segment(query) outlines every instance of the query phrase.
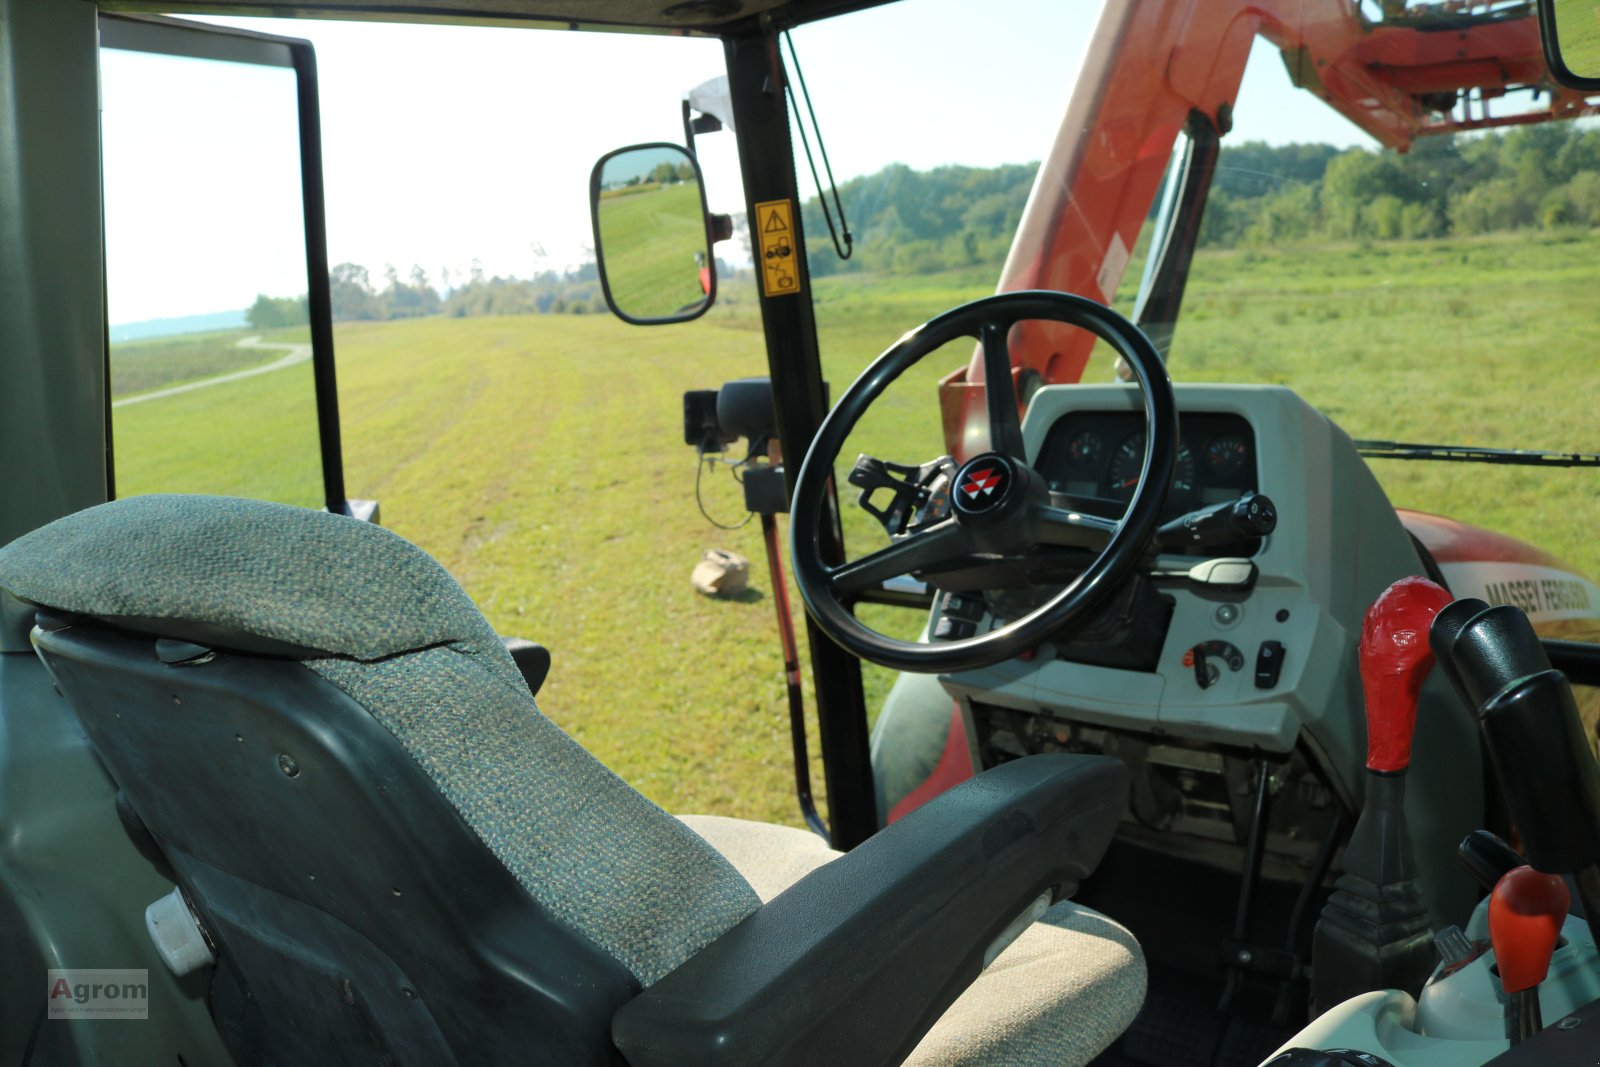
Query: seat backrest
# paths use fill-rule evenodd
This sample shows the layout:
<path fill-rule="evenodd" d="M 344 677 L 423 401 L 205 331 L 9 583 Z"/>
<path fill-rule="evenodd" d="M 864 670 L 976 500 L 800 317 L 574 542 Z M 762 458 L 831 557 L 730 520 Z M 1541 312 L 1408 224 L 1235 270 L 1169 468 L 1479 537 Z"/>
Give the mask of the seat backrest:
<path fill-rule="evenodd" d="M 197 497 L 138 497 L 71 515 L 0 549 L 0 588 L 43 608 L 35 643 L 111 774 L 164 853 L 219 950 L 211 1008 L 241 1061 L 363 1062 L 378 1048 L 393 1062 L 608 1061 L 608 1019 L 621 1002 L 675 967 L 759 906 L 753 891 L 713 849 L 609 772 L 539 713 L 509 654 L 457 584 L 424 553 L 392 534 L 349 518 L 259 502 Z"/>

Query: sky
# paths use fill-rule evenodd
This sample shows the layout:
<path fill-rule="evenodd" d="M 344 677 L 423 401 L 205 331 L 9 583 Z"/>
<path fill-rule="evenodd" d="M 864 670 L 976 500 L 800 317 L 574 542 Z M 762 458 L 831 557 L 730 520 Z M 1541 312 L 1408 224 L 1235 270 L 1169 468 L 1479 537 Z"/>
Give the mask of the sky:
<path fill-rule="evenodd" d="M 318 64 L 330 263 L 362 263 L 380 286 L 387 265 L 406 278 L 419 265 L 436 286 L 465 279 L 475 263 L 490 276 L 563 269 L 591 257 L 587 196 L 590 168 L 603 153 L 629 143 L 682 140 L 680 100 L 688 89 L 724 72 L 720 44 L 702 39 L 540 30 L 242 19 L 212 20 L 312 40 Z M 246 307 L 258 293 L 288 297 L 306 291 L 291 74 L 284 70 L 107 51 L 102 59 L 109 311 L 112 324 Z M 972 20 L 970 0 L 907 0 L 794 31 L 793 37 L 838 181 L 898 162 L 920 169 L 951 163 L 985 166 L 1039 160 L 1054 138 L 1099 9 L 1099 0 L 986 0 L 984 20 Z M 1229 142 L 1373 144 L 1358 128 L 1288 82 L 1276 49 L 1259 41 L 1247 69 Z M 712 211 L 743 210 L 733 136 L 721 132 L 697 139 Z"/>

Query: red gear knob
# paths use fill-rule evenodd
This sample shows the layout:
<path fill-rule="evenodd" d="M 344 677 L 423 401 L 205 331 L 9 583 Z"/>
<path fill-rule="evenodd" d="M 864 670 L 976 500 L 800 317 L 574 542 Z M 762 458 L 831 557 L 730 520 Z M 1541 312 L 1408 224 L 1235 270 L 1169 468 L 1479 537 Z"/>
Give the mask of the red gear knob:
<path fill-rule="evenodd" d="M 1409 766 L 1420 688 L 1434 661 L 1427 634 L 1434 617 L 1452 600 L 1451 595 L 1437 584 L 1419 577 L 1406 577 L 1394 583 L 1372 604 L 1365 616 L 1359 649 L 1360 667 L 1366 706 L 1368 738 L 1367 769 L 1382 772 L 1401 772 Z"/>
<path fill-rule="evenodd" d="M 1570 905 L 1570 894 L 1561 876 L 1541 873 L 1528 866 L 1519 866 L 1503 875 L 1492 892 L 1488 912 L 1490 935 L 1502 984 L 1508 994 L 1531 989 L 1544 980 Z"/>

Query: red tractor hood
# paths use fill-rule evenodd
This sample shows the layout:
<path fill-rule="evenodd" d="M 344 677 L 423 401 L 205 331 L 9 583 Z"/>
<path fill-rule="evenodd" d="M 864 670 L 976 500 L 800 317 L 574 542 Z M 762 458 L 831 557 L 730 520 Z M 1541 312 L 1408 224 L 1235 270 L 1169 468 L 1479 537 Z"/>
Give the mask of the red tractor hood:
<path fill-rule="evenodd" d="M 1541 632 L 1560 629 L 1563 635 L 1600 628 L 1600 588 L 1569 564 L 1528 543 L 1500 533 L 1468 525 L 1449 518 L 1406 509 L 1396 509 L 1402 522 L 1435 559 L 1452 595 L 1458 598 L 1474 597 L 1491 604 L 1512 604 L 1522 609 Z"/>

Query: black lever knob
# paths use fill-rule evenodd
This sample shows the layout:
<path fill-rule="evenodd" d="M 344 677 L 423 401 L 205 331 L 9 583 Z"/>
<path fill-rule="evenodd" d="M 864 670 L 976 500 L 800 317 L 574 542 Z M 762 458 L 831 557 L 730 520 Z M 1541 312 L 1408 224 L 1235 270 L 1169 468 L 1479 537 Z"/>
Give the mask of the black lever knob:
<path fill-rule="evenodd" d="M 1539 638 L 1524 613 L 1514 606 L 1506 605 L 1484 608 L 1462 622 L 1456 612 L 1459 604 L 1480 604 L 1475 601 L 1463 601 L 1451 605 L 1440 612 L 1430 630 L 1430 640 L 1437 659 L 1450 665 L 1447 672 L 1468 706 L 1475 709 L 1514 680 L 1551 670 L 1551 666 Z"/>
<path fill-rule="evenodd" d="M 1457 857 L 1463 868 L 1487 891 L 1492 891 L 1506 873 L 1529 862 L 1523 856 L 1497 835 L 1489 831 L 1479 829 L 1467 834 L 1458 847 Z"/>
<path fill-rule="evenodd" d="M 1454 646 L 1462 630 L 1471 619 L 1490 607 L 1486 602 L 1473 598 L 1463 598 L 1454 601 L 1442 609 L 1435 617 L 1430 627 L 1429 640 L 1438 667 L 1445 675 L 1465 705 L 1475 712 L 1489 693 L 1475 697 L 1469 692 L 1454 662 L 1453 656 Z"/>

